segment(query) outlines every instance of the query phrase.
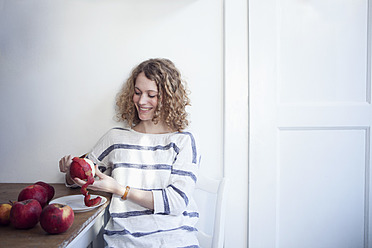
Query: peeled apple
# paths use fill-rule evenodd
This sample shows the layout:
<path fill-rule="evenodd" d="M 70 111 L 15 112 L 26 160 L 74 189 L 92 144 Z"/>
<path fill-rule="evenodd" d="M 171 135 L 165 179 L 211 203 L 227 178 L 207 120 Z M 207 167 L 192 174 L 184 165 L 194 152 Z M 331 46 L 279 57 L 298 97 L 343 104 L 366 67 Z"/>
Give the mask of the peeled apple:
<path fill-rule="evenodd" d="M 101 197 L 97 197 L 93 199 L 90 199 L 90 195 L 87 189 L 88 186 L 94 183 L 95 169 L 94 163 L 90 160 L 85 158 L 81 158 L 75 157 L 72 159 L 72 163 L 70 167 L 70 174 L 71 178 L 79 178 L 87 182 L 81 187 L 81 193 L 85 196 L 84 198 L 84 202 L 86 206 L 90 207 L 98 205 L 101 201 L 102 199 Z"/>

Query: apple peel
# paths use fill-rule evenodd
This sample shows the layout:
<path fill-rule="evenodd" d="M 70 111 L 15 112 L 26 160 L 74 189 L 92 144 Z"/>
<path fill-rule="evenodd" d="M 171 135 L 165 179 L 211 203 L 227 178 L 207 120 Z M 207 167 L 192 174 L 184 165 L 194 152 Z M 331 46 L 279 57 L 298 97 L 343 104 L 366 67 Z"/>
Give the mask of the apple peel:
<path fill-rule="evenodd" d="M 99 196 L 93 199 L 89 199 L 92 198 L 87 189 L 88 186 L 94 183 L 94 180 L 95 170 L 93 162 L 85 158 L 82 158 L 74 157 L 70 167 L 70 174 L 72 178 L 73 178 L 77 177 L 87 182 L 81 187 L 81 192 L 84 196 L 84 202 L 86 206 L 91 207 L 95 206 L 101 203 L 102 198 L 100 197 Z"/>

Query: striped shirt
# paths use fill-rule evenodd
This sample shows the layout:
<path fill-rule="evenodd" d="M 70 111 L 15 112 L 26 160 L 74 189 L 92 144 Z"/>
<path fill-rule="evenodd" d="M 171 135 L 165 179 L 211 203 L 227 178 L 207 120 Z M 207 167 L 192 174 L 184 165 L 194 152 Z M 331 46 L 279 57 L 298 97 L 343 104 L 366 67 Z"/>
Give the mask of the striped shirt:
<path fill-rule="evenodd" d="M 197 178 L 199 163 L 199 156 L 195 140 L 192 134 L 188 132 L 179 132 L 164 134 L 146 134 L 137 132 L 131 129 L 113 128 L 101 138 L 88 155 L 89 159 L 98 164 L 100 169 L 118 181 L 121 185 L 144 190 L 152 191 L 154 199 L 154 210 L 147 209 L 128 200 L 122 200 L 121 196 L 113 195 L 109 209 L 110 215 L 109 221 L 105 228 L 104 237 L 108 247 L 157 247 L 199 247 L 196 237 L 196 231 L 195 225 L 199 217 L 196 205 L 192 197 Z"/>

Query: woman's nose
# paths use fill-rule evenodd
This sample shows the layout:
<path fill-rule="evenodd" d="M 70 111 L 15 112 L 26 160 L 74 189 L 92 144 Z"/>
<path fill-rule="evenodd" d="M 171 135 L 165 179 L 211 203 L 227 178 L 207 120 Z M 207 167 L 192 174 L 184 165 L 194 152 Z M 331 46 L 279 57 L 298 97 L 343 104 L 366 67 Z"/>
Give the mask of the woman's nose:
<path fill-rule="evenodd" d="M 141 94 L 139 101 L 139 104 L 143 104 L 147 102 L 147 96 L 146 98 L 145 94 Z"/>

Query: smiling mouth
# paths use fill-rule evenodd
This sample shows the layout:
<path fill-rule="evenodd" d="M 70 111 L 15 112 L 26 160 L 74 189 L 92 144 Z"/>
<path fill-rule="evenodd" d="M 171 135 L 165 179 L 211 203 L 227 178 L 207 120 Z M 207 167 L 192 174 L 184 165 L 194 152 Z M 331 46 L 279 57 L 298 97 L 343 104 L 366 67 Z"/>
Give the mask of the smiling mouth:
<path fill-rule="evenodd" d="M 152 109 L 151 107 L 139 107 L 139 110 L 142 112 L 146 112 Z"/>

